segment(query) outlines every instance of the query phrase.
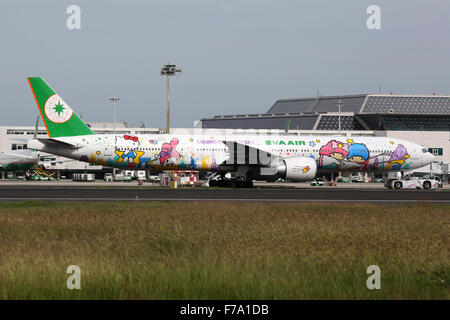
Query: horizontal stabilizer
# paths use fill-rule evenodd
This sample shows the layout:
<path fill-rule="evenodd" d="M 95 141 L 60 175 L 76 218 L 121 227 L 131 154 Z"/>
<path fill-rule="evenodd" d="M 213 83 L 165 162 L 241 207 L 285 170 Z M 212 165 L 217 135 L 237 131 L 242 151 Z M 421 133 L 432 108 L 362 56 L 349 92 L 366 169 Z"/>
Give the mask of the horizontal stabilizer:
<path fill-rule="evenodd" d="M 36 140 L 42 143 L 46 146 L 55 148 L 59 148 L 78 149 L 82 147 L 83 146 L 79 146 L 79 145 L 66 142 L 55 139 L 49 138 L 51 139 L 41 138 L 36 139 Z"/>

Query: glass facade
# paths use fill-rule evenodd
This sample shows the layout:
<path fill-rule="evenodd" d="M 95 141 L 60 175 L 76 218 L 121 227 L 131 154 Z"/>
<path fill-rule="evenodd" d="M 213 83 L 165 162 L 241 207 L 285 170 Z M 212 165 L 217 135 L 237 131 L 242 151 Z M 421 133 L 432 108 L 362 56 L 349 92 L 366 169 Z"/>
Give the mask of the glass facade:
<path fill-rule="evenodd" d="M 322 116 L 320 120 L 316 129 L 319 130 L 338 130 L 339 128 L 339 116 Z M 341 130 L 364 130 L 364 128 L 356 121 L 354 116 L 341 116 Z"/>
<path fill-rule="evenodd" d="M 391 113 L 400 114 L 445 114 L 450 115 L 450 97 L 444 96 L 401 96 L 379 95 L 369 95 L 363 110 L 362 113 L 370 113 L 387 114 Z"/>
<path fill-rule="evenodd" d="M 276 101 L 266 114 L 256 115 L 218 116 L 208 119 L 202 119 L 202 127 L 207 128 L 217 128 L 268 129 L 284 129 L 289 119 L 291 129 L 310 130 L 314 128 L 318 130 L 338 130 L 339 122 L 337 102 L 341 99 L 341 112 L 347 113 L 341 117 L 341 130 L 385 130 L 408 131 L 450 131 L 450 96 L 386 95 L 378 94 L 358 95 L 335 96 L 295 99 L 283 99 Z"/>

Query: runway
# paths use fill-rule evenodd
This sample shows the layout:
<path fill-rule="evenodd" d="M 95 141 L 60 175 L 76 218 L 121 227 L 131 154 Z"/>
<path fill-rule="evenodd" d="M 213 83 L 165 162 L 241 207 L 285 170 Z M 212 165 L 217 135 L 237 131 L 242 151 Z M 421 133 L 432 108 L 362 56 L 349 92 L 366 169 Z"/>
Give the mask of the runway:
<path fill-rule="evenodd" d="M 368 189 L 320 189 L 316 188 L 302 189 L 265 188 L 241 189 L 223 189 L 191 188 L 174 189 L 131 187 L 101 187 L 89 186 L 77 187 L 43 186 L 11 185 L 9 186 L 0 186 L 0 201 L 48 200 L 59 201 L 181 201 L 241 201 L 264 202 L 358 202 L 381 203 L 417 203 L 426 202 L 450 204 L 450 190 L 392 190 L 378 189 L 374 190 Z"/>

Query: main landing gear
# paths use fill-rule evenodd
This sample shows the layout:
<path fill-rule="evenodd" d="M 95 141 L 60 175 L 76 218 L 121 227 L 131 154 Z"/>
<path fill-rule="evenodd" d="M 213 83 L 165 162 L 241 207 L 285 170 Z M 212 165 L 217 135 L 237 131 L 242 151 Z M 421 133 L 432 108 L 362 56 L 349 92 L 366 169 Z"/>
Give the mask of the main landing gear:
<path fill-rule="evenodd" d="M 209 186 L 212 187 L 223 187 L 242 188 L 251 188 L 253 187 L 253 183 L 251 179 L 242 177 L 233 178 L 229 179 L 222 177 L 218 178 L 220 179 L 214 180 L 210 180 L 209 182 Z"/>

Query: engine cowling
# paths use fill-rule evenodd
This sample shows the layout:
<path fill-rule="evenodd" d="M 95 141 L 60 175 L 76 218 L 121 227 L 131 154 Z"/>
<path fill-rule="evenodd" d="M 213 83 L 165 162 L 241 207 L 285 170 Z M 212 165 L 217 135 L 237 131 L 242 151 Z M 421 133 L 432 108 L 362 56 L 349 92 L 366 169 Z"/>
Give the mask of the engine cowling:
<path fill-rule="evenodd" d="M 299 182 L 311 181 L 315 178 L 317 171 L 317 165 L 315 160 L 311 158 L 307 157 L 292 157 L 292 158 L 284 158 L 278 166 L 278 175 L 284 179 Z"/>

